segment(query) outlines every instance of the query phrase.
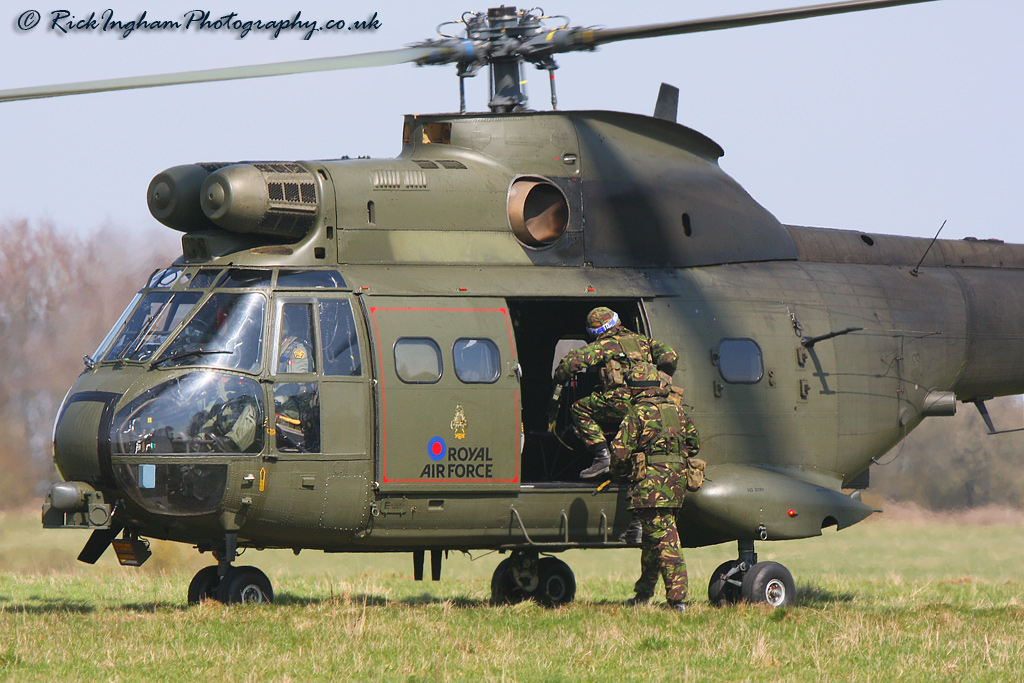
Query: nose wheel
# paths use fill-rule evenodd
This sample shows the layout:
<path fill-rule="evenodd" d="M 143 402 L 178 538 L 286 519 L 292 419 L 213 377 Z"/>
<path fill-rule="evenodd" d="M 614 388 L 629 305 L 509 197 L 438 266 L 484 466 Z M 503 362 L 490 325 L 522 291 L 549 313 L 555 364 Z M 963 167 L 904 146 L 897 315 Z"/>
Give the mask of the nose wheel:
<path fill-rule="evenodd" d="M 767 604 L 776 609 L 793 604 L 796 596 L 795 584 L 792 575 L 786 567 L 776 562 L 758 562 L 752 541 L 739 541 L 739 559 L 725 562 L 715 569 L 709 582 L 708 593 L 709 600 L 713 605 L 722 606 L 744 601 L 753 604 Z"/>
<path fill-rule="evenodd" d="M 235 567 L 230 564 L 236 558 L 237 534 L 226 533 L 224 549 L 213 551 L 219 564 L 202 568 L 193 578 L 189 585 L 187 597 L 189 605 L 195 605 L 206 600 L 214 600 L 226 604 L 258 604 L 271 603 L 273 599 L 273 589 L 269 578 L 258 568 L 250 566 Z"/>

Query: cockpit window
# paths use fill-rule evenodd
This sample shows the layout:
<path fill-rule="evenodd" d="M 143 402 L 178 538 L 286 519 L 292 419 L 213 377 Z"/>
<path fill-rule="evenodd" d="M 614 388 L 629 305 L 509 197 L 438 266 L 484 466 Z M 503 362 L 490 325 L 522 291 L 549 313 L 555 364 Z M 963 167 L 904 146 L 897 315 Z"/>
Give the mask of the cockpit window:
<path fill-rule="evenodd" d="M 158 367 L 203 366 L 254 372 L 259 370 L 262 351 L 266 298 L 260 293 L 237 293 L 215 292 L 203 305 L 153 364 Z"/>
<path fill-rule="evenodd" d="M 344 300 L 331 300 L 318 301 L 319 318 L 323 349 L 324 374 L 332 376 L 358 376 L 362 373 L 358 337 L 350 303 Z"/>
<path fill-rule="evenodd" d="M 303 289 L 322 288 L 345 288 L 346 284 L 340 273 L 332 270 L 324 271 L 280 270 L 278 277 L 278 288 L 299 288 Z"/>
<path fill-rule="evenodd" d="M 180 268 L 170 267 L 166 269 L 156 271 L 150 278 L 147 284 L 147 288 L 152 289 L 166 289 L 172 287 L 177 281 L 183 272 Z"/>
<path fill-rule="evenodd" d="M 309 373 L 316 372 L 315 355 L 313 351 L 313 339 L 311 306 L 307 304 L 286 304 L 282 308 L 277 373 Z"/>
<path fill-rule="evenodd" d="M 116 455 L 168 455 L 198 453 L 258 453 L 262 451 L 264 440 L 264 417 L 262 391 L 257 381 L 245 377 L 209 372 L 194 372 L 156 386 L 133 400 L 115 415 L 111 430 L 112 451 Z"/>
<path fill-rule="evenodd" d="M 116 339 L 102 360 L 125 360 L 144 361 L 149 359 L 164 342 L 168 336 L 192 309 L 201 297 L 201 292 L 182 292 L 174 293 L 163 291 L 147 293 L 143 300 L 116 334 Z"/>
<path fill-rule="evenodd" d="M 264 287 L 270 287 L 272 271 L 268 270 L 234 268 L 228 270 L 224 276 L 218 283 L 218 287 L 231 288 Z"/>
<path fill-rule="evenodd" d="M 89 357 L 88 362 L 95 362 L 95 359 L 101 358 L 103 353 L 112 342 L 124 325 L 128 317 L 132 312 L 142 296 L 141 294 L 136 294 L 107 335 L 99 345 L 94 353 Z"/>
<path fill-rule="evenodd" d="M 220 269 L 201 269 L 193 274 L 187 285 L 188 289 L 205 289 L 212 285 L 217 276 L 221 272 Z"/>

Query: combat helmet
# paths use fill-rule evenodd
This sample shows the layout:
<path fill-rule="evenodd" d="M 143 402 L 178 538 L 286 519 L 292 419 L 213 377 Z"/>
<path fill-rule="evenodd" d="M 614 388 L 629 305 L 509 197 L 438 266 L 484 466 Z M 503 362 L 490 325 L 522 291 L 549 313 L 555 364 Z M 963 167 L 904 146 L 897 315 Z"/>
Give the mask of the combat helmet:
<path fill-rule="evenodd" d="M 614 328 L 619 325 L 619 317 L 615 311 L 603 306 L 592 309 L 589 313 L 586 322 L 588 332 L 595 337 Z"/>
<path fill-rule="evenodd" d="M 656 366 L 647 362 L 637 362 L 632 365 L 626 374 L 626 383 L 634 399 L 643 396 L 653 397 L 658 396 L 667 396 L 671 389 L 663 381 Z"/>

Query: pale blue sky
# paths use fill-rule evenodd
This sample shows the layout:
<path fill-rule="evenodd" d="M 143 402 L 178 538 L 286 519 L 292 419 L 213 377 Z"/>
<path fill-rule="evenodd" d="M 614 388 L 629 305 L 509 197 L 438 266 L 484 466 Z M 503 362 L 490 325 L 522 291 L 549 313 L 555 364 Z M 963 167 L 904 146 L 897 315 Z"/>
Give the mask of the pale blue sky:
<path fill-rule="evenodd" d="M 593 54 L 562 55 L 557 80 L 561 109 L 613 109 L 651 114 L 660 81 L 682 88 L 679 121 L 712 137 L 727 151 L 721 166 L 784 223 L 931 237 L 945 219 L 944 238 L 993 237 L 1024 243 L 1019 204 L 1024 178 L 1024 108 L 1022 90 L 1024 3 L 1019 0 L 939 0 L 930 3 L 762 27 L 611 44 Z M 168 232 L 147 213 L 145 192 L 151 177 L 168 166 L 197 161 L 330 158 L 345 155 L 395 156 L 400 150 L 402 114 L 456 111 L 459 97 L 453 66 L 420 68 L 402 66 L 0 104 L 0 219 L 49 219 L 63 230 L 89 230 L 107 223 L 148 234 Z M 0 89 L 392 49 L 434 36 L 437 23 L 489 7 L 464 0 L 413 3 L 390 0 L 265 2 L 74 2 L 43 5 L 37 0 L 6 1 L 0 29 Z M 125 39 L 95 31 L 60 35 L 41 26 L 22 32 L 14 24 L 23 11 L 65 8 L 80 19 L 110 7 L 125 21 L 147 9 L 149 19 L 176 19 L 197 6 L 217 16 L 234 10 L 247 19 L 287 18 L 301 9 L 304 19 L 361 19 L 376 11 L 383 28 L 365 35 L 319 33 L 306 42 L 293 32 L 272 40 L 255 33 L 241 40 L 233 33 L 137 33 Z M 562 0 L 541 5 L 550 14 L 568 14 L 573 25 L 628 26 L 808 4 L 773 0 L 687 0 L 638 3 Z M 529 68 L 531 106 L 549 109 L 546 74 Z M 486 77 L 478 77 L 469 92 L 470 109 L 485 109 Z"/>

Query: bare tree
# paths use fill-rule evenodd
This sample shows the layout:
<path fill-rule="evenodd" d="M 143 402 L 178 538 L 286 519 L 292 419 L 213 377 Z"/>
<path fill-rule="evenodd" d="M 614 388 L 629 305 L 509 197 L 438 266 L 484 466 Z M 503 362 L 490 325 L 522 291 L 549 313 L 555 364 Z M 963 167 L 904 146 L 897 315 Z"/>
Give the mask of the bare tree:
<path fill-rule="evenodd" d="M 1024 468 L 1021 461 L 1024 448 L 1024 432 L 990 435 L 979 414 L 972 405 L 960 405 L 956 416 L 947 418 L 929 418 L 899 446 L 878 462 L 890 464 L 872 467 L 872 490 L 894 500 L 910 501 L 932 510 L 954 510 L 980 506 L 1024 507 Z M 1024 426 L 1024 407 L 1018 396 L 988 402 L 989 410 L 998 429 L 1009 429 Z"/>
<path fill-rule="evenodd" d="M 5 492 L 1 505 L 15 506 L 38 500 L 49 483 L 57 478 L 51 459 L 52 428 L 58 404 L 82 369 L 82 355 L 91 353 L 150 271 L 173 260 L 176 251 L 173 235 L 155 245 L 111 229 L 83 235 L 25 221 L 0 222 L 0 356 L 3 360 L 3 376 L 0 380 L 0 419 L 5 427 L 0 456 L 0 470 L 5 474 Z"/>

